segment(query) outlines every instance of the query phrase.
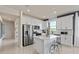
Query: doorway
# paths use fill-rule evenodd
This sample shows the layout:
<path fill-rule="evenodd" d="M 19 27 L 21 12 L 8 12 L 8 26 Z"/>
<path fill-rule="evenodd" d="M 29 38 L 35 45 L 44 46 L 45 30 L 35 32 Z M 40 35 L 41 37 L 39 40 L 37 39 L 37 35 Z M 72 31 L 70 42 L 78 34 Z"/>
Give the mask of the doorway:
<path fill-rule="evenodd" d="M 9 49 L 13 48 L 12 49 L 16 46 L 15 37 L 15 25 L 14 21 L 4 20 L 3 19 L 3 24 L 1 26 L 1 32 L 0 30 L 1 33 L 0 34 L 3 38 L 1 41 L 1 45 L 0 50 L 4 51 L 8 49 Z M 4 36 L 5 37 L 3 37 L 3 36 Z"/>

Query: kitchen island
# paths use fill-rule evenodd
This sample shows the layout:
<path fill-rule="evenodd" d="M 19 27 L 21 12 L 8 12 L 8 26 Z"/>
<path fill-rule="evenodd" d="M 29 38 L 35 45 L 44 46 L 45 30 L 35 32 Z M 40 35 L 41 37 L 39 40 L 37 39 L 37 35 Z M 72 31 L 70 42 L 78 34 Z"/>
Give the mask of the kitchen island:
<path fill-rule="evenodd" d="M 50 51 L 49 53 L 51 45 L 56 41 L 58 37 L 59 37 L 61 36 L 52 35 L 48 36 L 42 35 L 38 35 L 40 36 L 34 36 L 34 47 L 37 51 L 38 53 L 43 54 L 50 54 Z"/>

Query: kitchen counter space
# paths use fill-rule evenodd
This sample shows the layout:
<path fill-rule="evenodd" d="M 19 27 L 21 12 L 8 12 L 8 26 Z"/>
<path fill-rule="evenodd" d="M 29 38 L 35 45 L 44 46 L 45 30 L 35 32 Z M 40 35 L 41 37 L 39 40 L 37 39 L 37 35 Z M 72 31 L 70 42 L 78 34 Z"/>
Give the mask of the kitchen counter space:
<path fill-rule="evenodd" d="M 38 38 L 42 40 L 48 40 L 54 38 L 60 37 L 61 36 L 52 35 L 48 36 L 42 35 L 38 35 L 40 36 L 34 36 L 34 38 Z"/>
<path fill-rule="evenodd" d="M 45 54 L 49 54 L 50 47 L 55 40 L 56 42 L 57 37 L 61 37 L 60 36 L 52 35 L 48 36 L 42 35 L 38 36 L 34 36 L 34 47 L 38 52 L 39 53 Z"/>

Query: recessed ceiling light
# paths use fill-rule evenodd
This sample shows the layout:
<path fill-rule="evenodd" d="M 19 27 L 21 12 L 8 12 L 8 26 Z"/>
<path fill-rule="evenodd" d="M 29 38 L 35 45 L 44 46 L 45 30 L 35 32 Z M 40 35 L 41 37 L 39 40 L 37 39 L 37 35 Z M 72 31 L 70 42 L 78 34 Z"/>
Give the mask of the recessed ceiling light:
<path fill-rule="evenodd" d="M 27 9 L 27 12 L 30 12 L 30 9 Z"/>
<path fill-rule="evenodd" d="M 46 16 L 43 16 L 43 18 L 46 18 Z"/>
<path fill-rule="evenodd" d="M 58 12 L 54 11 L 54 15 L 55 14 Z"/>

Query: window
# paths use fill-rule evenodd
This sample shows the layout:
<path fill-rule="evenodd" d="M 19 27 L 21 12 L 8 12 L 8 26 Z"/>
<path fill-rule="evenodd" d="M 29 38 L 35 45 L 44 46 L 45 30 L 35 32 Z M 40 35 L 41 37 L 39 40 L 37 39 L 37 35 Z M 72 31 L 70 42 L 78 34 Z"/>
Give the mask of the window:
<path fill-rule="evenodd" d="M 52 34 L 55 30 L 56 32 L 56 20 L 51 20 L 50 23 L 50 31 Z"/>

